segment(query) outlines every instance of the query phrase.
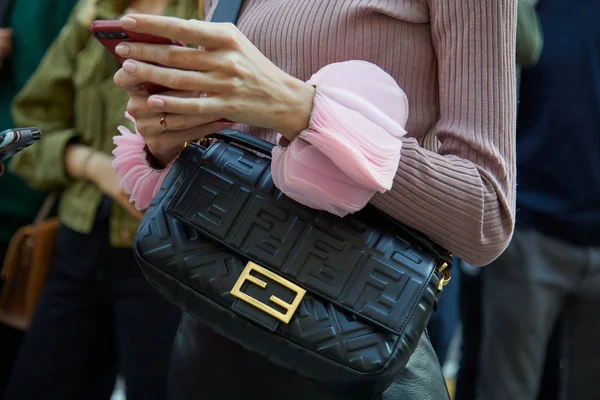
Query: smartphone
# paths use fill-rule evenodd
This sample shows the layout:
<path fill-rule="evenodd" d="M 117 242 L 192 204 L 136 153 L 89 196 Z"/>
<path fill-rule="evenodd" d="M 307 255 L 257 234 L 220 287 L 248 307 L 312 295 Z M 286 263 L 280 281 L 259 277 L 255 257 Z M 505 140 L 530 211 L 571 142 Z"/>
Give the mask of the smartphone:
<path fill-rule="evenodd" d="M 3 161 L 22 150 L 28 147 L 41 139 L 42 135 L 40 130 L 31 126 L 30 128 L 8 129 L 0 132 L 0 161 Z"/>
<path fill-rule="evenodd" d="M 129 31 L 122 28 L 118 20 L 97 20 L 92 23 L 90 29 L 95 38 L 122 64 L 125 60 L 116 53 L 115 49 L 118 44 L 125 42 L 136 42 L 153 44 L 172 45 L 185 47 L 184 43 L 158 36 Z M 149 82 L 143 84 L 146 89 L 152 94 L 160 93 L 169 90 L 166 87 Z"/>

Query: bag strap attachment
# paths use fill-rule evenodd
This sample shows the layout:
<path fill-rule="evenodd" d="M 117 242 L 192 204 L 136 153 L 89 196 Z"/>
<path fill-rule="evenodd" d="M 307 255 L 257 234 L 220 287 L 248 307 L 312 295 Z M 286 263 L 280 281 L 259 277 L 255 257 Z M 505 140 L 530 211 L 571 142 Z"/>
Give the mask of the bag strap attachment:
<path fill-rule="evenodd" d="M 238 18 L 239 12 L 243 3 L 243 0 L 219 0 L 219 1 L 210 22 L 225 23 L 231 23 L 235 24 Z"/>

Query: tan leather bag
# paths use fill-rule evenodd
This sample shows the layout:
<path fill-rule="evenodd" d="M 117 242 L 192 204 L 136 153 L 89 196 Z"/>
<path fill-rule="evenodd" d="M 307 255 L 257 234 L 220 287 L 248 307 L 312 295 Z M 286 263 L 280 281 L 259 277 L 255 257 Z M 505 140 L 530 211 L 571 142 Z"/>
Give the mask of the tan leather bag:
<path fill-rule="evenodd" d="M 31 322 L 31 319 L 44 287 L 53 259 L 59 222 L 57 218 L 48 218 L 56 200 L 56 195 L 52 194 L 46 198 L 33 223 L 18 230 L 12 238 L 7 251 L 2 271 L 2 277 L 4 285 L 0 299 L 0 323 L 22 330 L 27 330 Z"/>

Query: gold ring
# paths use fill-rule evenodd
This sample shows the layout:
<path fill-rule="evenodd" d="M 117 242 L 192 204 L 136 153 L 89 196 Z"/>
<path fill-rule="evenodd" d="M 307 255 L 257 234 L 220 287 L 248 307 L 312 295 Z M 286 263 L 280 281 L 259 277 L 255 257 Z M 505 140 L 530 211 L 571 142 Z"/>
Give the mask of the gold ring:
<path fill-rule="evenodd" d="M 164 113 L 163 117 L 161 118 L 160 123 L 162 127 L 163 131 L 167 131 L 167 124 L 166 119 L 167 113 Z"/>

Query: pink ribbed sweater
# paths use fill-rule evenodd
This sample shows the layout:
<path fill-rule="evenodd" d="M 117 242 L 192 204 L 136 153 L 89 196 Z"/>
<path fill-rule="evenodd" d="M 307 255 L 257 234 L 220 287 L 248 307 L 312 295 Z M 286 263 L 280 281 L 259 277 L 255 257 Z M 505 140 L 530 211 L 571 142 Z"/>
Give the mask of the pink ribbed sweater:
<path fill-rule="evenodd" d="M 514 227 L 515 189 L 515 132 L 516 102 L 514 58 L 515 50 L 516 0 L 245 0 L 237 26 L 263 53 L 284 71 L 306 81 L 323 66 L 344 60 L 367 60 L 379 66 L 395 78 L 408 97 L 410 110 L 397 173 L 391 190 L 375 196 L 370 202 L 400 221 L 421 231 L 472 265 L 484 265 L 496 258 L 508 244 Z M 250 127 L 242 128 L 271 142 L 276 139 L 272 132 Z M 208 19 L 219 0 L 207 0 Z"/>

